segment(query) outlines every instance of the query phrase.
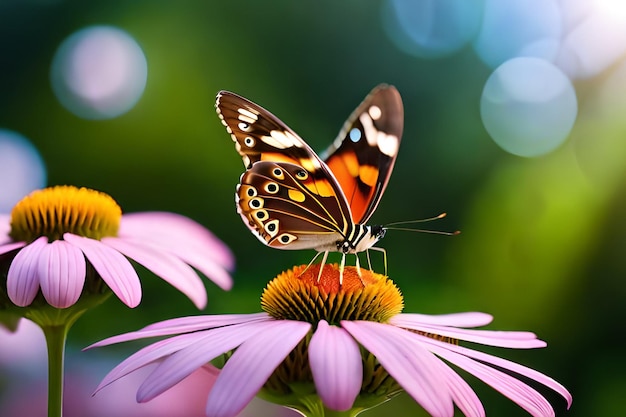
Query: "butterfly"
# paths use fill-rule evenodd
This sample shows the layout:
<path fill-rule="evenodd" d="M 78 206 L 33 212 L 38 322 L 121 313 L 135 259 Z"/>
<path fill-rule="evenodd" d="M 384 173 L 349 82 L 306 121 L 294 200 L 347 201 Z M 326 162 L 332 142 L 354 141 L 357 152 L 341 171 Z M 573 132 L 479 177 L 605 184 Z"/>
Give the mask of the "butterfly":
<path fill-rule="evenodd" d="M 277 117 L 260 106 L 232 92 L 220 91 L 216 98 L 216 112 L 234 142 L 246 168 L 236 189 L 235 198 L 237 210 L 245 224 L 262 243 L 273 248 L 292 250 L 313 249 L 324 254 L 320 274 L 329 252 L 342 252 L 340 271 L 344 268 L 346 255 L 375 249 L 385 251 L 373 246 L 385 235 L 385 226 L 366 224 L 375 211 L 387 186 L 398 152 L 403 129 L 404 113 L 401 96 L 395 87 L 382 84 L 372 90 L 345 122 L 337 137 L 325 152 L 318 156 L 304 140 Z"/>

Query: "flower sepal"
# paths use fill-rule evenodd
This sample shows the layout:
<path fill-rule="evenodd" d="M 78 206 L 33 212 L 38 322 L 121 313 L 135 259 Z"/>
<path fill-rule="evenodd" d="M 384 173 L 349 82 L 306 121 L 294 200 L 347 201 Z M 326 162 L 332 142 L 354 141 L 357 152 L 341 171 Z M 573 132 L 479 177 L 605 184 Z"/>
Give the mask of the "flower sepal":
<path fill-rule="evenodd" d="M 84 292 L 76 303 L 66 308 L 57 308 L 50 305 L 43 299 L 39 303 L 37 299 L 32 304 L 26 307 L 15 307 L 11 309 L 21 311 L 21 316 L 29 319 L 37 324 L 42 328 L 49 327 L 71 325 L 86 311 L 99 305 L 109 298 L 113 294 L 109 289 L 103 292 L 86 294 Z"/>
<path fill-rule="evenodd" d="M 344 411 L 333 410 L 326 407 L 321 399 L 316 393 L 315 384 L 306 382 L 289 383 L 291 394 L 278 395 L 264 388 L 256 395 L 260 398 L 266 401 L 292 409 L 296 411 L 305 417 L 354 417 L 379 403 L 374 404 L 369 407 L 360 407 L 356 406 Z"/>

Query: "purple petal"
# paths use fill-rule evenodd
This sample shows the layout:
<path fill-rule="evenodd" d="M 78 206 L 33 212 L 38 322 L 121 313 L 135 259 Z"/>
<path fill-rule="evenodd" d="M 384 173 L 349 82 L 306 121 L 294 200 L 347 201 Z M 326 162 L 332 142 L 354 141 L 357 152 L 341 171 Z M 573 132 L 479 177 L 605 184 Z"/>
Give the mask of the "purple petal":
<path fill-rule="evenodd" d="M 42 250 L 39 257 L 38 272 L 42 292 L 47 302 L 54 307 L 59 308 L 66 308 L 74 304 L 79 299 L 84 285 L 86 272 L 86 266 L 84 256 L 80 249 L 64 241 L 56 240 L 45 246 Z"/>
<path fill-rule="evenodd" d="M 83 350 L 134 340 L 145 338 L 192 332 L 211 329 L 212 328 L 250 322 L 266 321 L 271 319 L 267 313 L 257 313 L 253 314 L 228 315 L 206 316 L 195 316 L 179 318 L 167 320 L 149 325 L 137 331 L 127 333 L 115 336 L 102 340 L 87 347 Z"/>
<path fill-rule="evenodd" d="M 201 279 L 191 267 L 178 258 L 169 253 L 154 249 L 147 246 L 129 242 L 119 238 L 103 238 L 102 243 L 113 248 L 139 263 L 183 293 L 200 309 L 205 308 L 207 301 L 206 291 Z"/>
<path fill-rule="evenodd" d="M 386 371 L 428 412 L 434 417 L 453 416 L 453 402 L 446 379 L 442 377 L 441 368 L 445 366 L 442 362 L 418 343 L 411 343 L 405 335 L 409 332 L 393 326 L 376 322 L 360 321 L 342 321 L 341 325 L 362 345 L 375 356 Z"/>
<path fill-rule="evenodd" d="M 560 384 L 550 377 L 535 370 L 514 362 L 478 351 L 470 349 L 457 345 L 453 345 L 435 340 L 419 335 L 413 335 L 419 337 L 424 343 L 448 350 L 472 358 L 476 359 L 482 362 L 494 365 L 501 368 L 509 370 L 533 380 L 553 390 L 561 395 L 567 402 L 568 409 L 572 404 L 572 396 L 564 386 Z"/>
<path fill-rule="evenodd" d="M 128 260 L 120 253 L 96 240 L 75 235 L 68 233 L 64 233 L 64 240 L 77 247 L 84 253 L 90 263 L 118 298 L 129 307 L 133 308 L 137 306 L 141 299 L 141 287 L 138 275 Z"/>
<path fill-rule="evenodd" d="M 360 391 L 363 378 L 363 368 L 360 350 L 358 345 L 350 335 L 342 328 L 335 326 L 329 326 L 327 322 L 322 319 L 311 339 L 309 346 L 309 361 L 317 392 L 325 405 L 332 410 L 344 411 L 350 409 Z"/>
<path fill-rule="evenodd" d="M 7 292 L 10 299 L 15 305 L 23 307 L 30 305 L 38 293 L 39 287 L 38 265 L 40 252 L 48 243 L 47 237 L 40 237 L 19 251 L 14 258 L 9 268 L 7 276 Z"/>
<path fill-rule="evenodd" d="M 431 351 L 464 370 L 480 379 L 513 401 L 533 416 L 538 417 L 544 417 L 555 416 L 555 412 L 549 402 L 535 390 L 521 381 L 509 375 L 470 358 L 438 346 L 432 346 Z"/>
<path fill-rule="evenodd" d="M 8 240 L 9 243 L 0 244 L 0 255 L 4 254 L 16 249 L 26 246 L 26 242 L 12 242 Z"/>
<path fill-rule="evenodd" d="M 148 241 L 153 241 L 182 257 L 187 252 L 206 257 L 209 253 L 211 258 L 227 269 L 232 269 L 234 265 L 234 256 L 228 247 L 207 229 L 198 223 L 184 216 L 166 212 L 143 212 L 123 215 L 118 236 L 126 236 Z"/>
<path fill-rule="evenodd" d="M 436 315 L 428 315 L 413 313 L 401 313 L 394 317 L 394 319 L 402 320 L 404 322 L 419 324 L 451 326 L 458 327 L 478 327 L 486 325 L 492 322 L 493 318 L 492 316 L 486 313 L 478 312 L 465 312 L 461 313 Z"/>
<path fill-rule="evenodd" d="M 245 407 L 261 388 L 276 368 L 305 336 L 309 331 L 311 327 L 310 323 L 287 320 L 278 320 L 262 332 L 249 339 L 240 346 L 226 363 L 210 393 L 206 408 L 206 414 L 212 417 L 232 417 L 236 415 Z"/>
<path fill-rule="evenodd" d="M 207 331 L 201 332 L 204 336 L 188 346 L 167 357 L 146 379 L 137 392 L 137 402 L 145 402 L 151 400 L 184 379 L 193 372 L 218 356 L 234 349 L 257 334 L 272 326 L 275 322 L 258 322 L 217 328 Z"/>
<path fill-rule="evenodd" d="M 499 331 L 481 330 L 465 329 L 436 325 L 428 325 L 417 323 L 411 319 L 407 320 L 401 315 L 391 317 L 390 324 L 400 327 L 438 335 L 485 345 L 501 347 L 516 348 L 520 349 L 545 347 L 547 343 L 538 339 L 535 334 L 531 332 L 513 331 Z"/>
<path fill-rule="evenodd" d="M 206 332 L 197 332 L 195 333 L 180 335 L 156 342 L 141 349 L 127 358 L 108 373 L 95 390 L 95 393 L 115 381 L 128 374 L 149 364 L 159 360 L 192 344 L 202 339 L 206 336 Z"/>

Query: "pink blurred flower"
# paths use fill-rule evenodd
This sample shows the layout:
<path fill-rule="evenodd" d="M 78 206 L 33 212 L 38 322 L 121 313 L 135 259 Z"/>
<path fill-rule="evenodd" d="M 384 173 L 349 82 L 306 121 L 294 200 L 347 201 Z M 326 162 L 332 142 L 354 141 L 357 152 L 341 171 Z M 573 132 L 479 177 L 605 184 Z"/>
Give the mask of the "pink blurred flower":
<path fill-rule="evenodd" d="M 76 304 L 83 290 L 90 265 L 120 300 L 131 308 L 139 304 L 142 292 L 139 278 L 129 259 L 136 261 L 188 296 L 198 308 L 203 308 L 207 301 L 205 287 L 193 267 L 201 272 L 223 289 L 230 289 L 232 281 L 228 272 L 233 266 L 233 256 L 227 247 L 204 227 L 186 217 L 172 213 L 154 212 L 127 214 L 123 215 L 114 200 L 105 194 L 82 188 L 63 186 L 36 191 L 16 205 L 11 216 L 0 214 L 0 264 L 10 263 L 6 280 L 6 289 L 9 300 L 18 307 L 29 306 L 35 299 L 40 290 L 47 303 L 56 308 L 66 308 Z"/>
<path fill-rule="evenodd" d="M 222 355 L 232 352 L 209 393 L 206 412 L 209 417 L 231 417 L 237 415 L 256 394 L 265 387 L 280 366 L 294 366 L 299 379 L 290 382 L 301 383 L 306 372 L 296 358 L 306 358 L 298 347 L 304 346 L 315 392 L 326 408 L 341 411 L 357 407 L 362 392 L 371 398 L 385 384 L 372 388 L 375 379 L 385 380 L 385 376 L 371 377 L 372 369 L 367 370 L 370 374 L 369 389 L 365 390 L 368 354 L 376 360 L 401 388 L 381 393 L 381 402 L 403 389 L 434 417 L 453 416 L 455 404 L 467 417 L 484 417 L 485 411 L 477 395 L 449 363 L 468 372 L 500 392 L 535 417 L 555 416 L 553 408 L 542 395 L 515 375 L 532 380 L 559 393 L 571 405 L 572 397 L 562 385 L 546 375 L 516 363 L 460 345 L 459 342 L 518 349 L 540 348 L 547 345 L 531 332 L 478 330 L 472 328 L 489 324 L 493 318 L 488 314 L 473 312 L 444 315 L 396 314 L 377 320 L 395 310 L 397 302 L 389 285 L 366 292 L 368 286 L 379 285 L 366 283 L 366 270 L 360 276 L 348 267 L 344 272 L 344 285 L 337 290 L 328 286 L 323 275 L 321 282 L 307 288 L 312 299 L 300 303 L 304 281 L 317 282 L 317 272 L 299 267 L 274 279 L 288 278 L 279 284 L 270 283 L 264 294 L 264 309 L 270 313 L 186 317 L 155 323 L 138 331 L 112 337 L 94 344 L 90 348 L 149 337 L 172 336 L 141 349 L 114 368 L 98 386 L 97 391 L 126 375 L 154 362 L 159 364 L 138 388 L 137 397 L 138 402 L 149 401 L 174 386 L 196 370 Z M 337 318 L 331 326 L 326 319 L 314 318 L 295 320 L 282 317 L 283 312 L 293 312 L 296 304 L 308 313 L 323 311 L 351 315 L 366 300 L 373 301 L 358 314 L 370 315 L 368 320 Z M 332 279 L 338 282 L 338 271 L 327 265 L 323 271 L 331 270 Z M 348 289 L 357 278 L 365 287 L 356 290 Z M 338 304 L 354 306 L 351 311 L 331 307 Z M 374 304 L 380 308 L 375 317 L 371 315 Z M 332 301 L 315 304 L 322 297 Z M 290 373 L 284 370 L 280 374 L 283 379 Z M 345 295 L 348 304 L 341 304 Z"/>

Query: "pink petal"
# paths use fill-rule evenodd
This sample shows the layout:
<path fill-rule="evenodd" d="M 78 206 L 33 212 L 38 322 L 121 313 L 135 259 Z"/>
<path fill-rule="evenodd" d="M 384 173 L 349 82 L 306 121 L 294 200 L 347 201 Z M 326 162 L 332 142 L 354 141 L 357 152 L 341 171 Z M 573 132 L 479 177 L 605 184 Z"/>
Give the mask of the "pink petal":
<path fill-rule="evenodd" d="M 226 363 L 218 377 L 209 395 L 206 410 L 207 415 L 213 417 L 232 417 L 237 415 L 251 400 L 261 388 L 276 368 L 305 336 L 309 331 L 311 326 L 309 323 L 286 320 L 273 321 L 271 326 L 249 339 L 240 346 Z"/>
<path fill-rule="evenodd" d="M 193 269 L 178 258 L 171 254 L 142 245 L 126 241 L 120 238 L 103 238 L 102 243 L 113 248 L 139 263 L 186 295 L 199 309 L 205 308 L 207 301 L 207 297 L 205 288 L 200 278 Z"/>
<path fill-rule="evenodd" d="M 7 241 L 12 243 L 9 243 L 0 244 L 0 255 L 4 254 L 16 249 L 26 246 L 26 242 L 12 242 L 10 239 Z"/>
<path fill-rule="evenodd" d="M 90 263 L 118 298 L 128 306 L 132 308 L 136 307 L 139 303 L 141 299 L 141 287 L 138 275 L 128 260 L 120 253 L 105 245 L 101 242 L 96 240 L 75 235 L 68 233 L 64 233 L 64 240 L 77 247 L 84 253 Z"/>
<path fill-rule="evenodd" d="M 468 384 L 454 370 L 446 366 L 441 367 L 442 375 L 446 380 L 449 389 L 453 399 L 465 417 L 485 417 L 485 410 L 478 396 Z"/>
<path fill-rule="evenodd" d="M 98 386 L 94 393 L 96 393 L 106 386 L 128 374 L 165 357 L 205 338 L 207 332 L 196 332 L 198 333 L 185 334 L 162 340 L 154 343 L 141 349 L 127 358 L 108 373 Z"/>
<path fill-rule="evenodd" d="M 192 344 L 168 356 L 146 379 L 137 392 L 137 402 L 146 402 L 161 394 L 216 357 L 232 350 L 272 325 L 276 322 L 256 322 L 218 328 L 201 332 L 205 336 Z"/>
<path fill-rule="evenodd" d="M 85 282 L 86 268 L 85 260 L 82 252 L 76 247 L 64 241 L 56 240 L 45 246 L 42 250 L 39 257 L 38 272 L 42 293 L 49 304 L 57 308 L 66 308 L 74 304 L 79 299 Z"/>
<path fill-rule="evenodd" d="M 234 265 L 234 256 L 228 247 L 207 229 L 198 223 L 184 216 L 167 212 L 144 212 L 123 215 L 118 236 L 127 236 L 155 242 L 166 248 L 171 252 L 183 257 L 186 252 L 198 253 L 204 258 L 208 254 L 225 269 L 232 269 Z"/>
<path fill-rule="evenodd" d="M 486 325 L 492 322 L 493 318 L 491 315 L 480 312 L 464 312 L 462 313 L 436 315 L 428 315 L 413 313 L 401 313 L 394 317 L 394 319 L 402 320 L 404 322 L 419 324 L 438 325 L 460 327 L 478 327 Z"/>
<path fill-rule="evenodd" d="M 223 289 L 228 290 L 232 287 L 232 278 L 225 268 L 213 259 L 212 260 L 210 251 L 206 248 L 203 252 L 201 247 L 189 248 L 183 251 L 180 244 L 178 248 L 172 248 L 147 239 L 142 239 L 123 237 L 118 238 L 130 245 L 143 248 L 161 254 L 166 254 L 176 260 L 194 267 Z"/>
<path fill-rule="evenodd" d="M 363 378 L 363 368 L 360 350 L 358 345 L 350 335 L 342 328 L 335 326 L 330 326 L 322 319 L 311 339 L 309 346 L 309 361 L 317 393 L 327 407 L 334 410 L 343 411 L 350 409 L 360 391 Z"/>
<path fill-rule="evenodd" d="M 428 412 L 434 417 L 453 416 L 454 411 L 452 398 L 448 388 L 448 384 L 441 374 L 441 368 L 445 365 L 437 358 L 418 343 L 410 343 L 406 336 L 408 332 L 399 328 L 389 325 L 375 322 L 361 321 L 342 321 L 341 325 L 362 345 L 375 356 L 386 371 Z"/>
<path fill-rule="evenodd" d="M 429 325 L 417 323 L 410 319 L 408 320 L 402 315 L 396 315 L 390 320 L 390 324 L 403 328 L 415 330 L 427 333 L 430 333 L 461 340 L 492 346 L 514 348 L 538 348 L 547 346 L 544 341 L 537 339 L 536 335 L 532 332 L 512 331 L 499 331 L 481 330 L 465 329 L 436 325 Z"/>
<path fill-rule="evenodd" d="M 48 237 L 40 237 L 25 247 L 16 254 L 9 268 L 7 276 L 7 292 L 10 299 L 15 305 L 22 307 L 30 305 L 38 293 L 39 287 L 38 265 L 40 252 L 47 245 Z"/>
<path fill-rule="evenodd" d="M 438 346 L 432 346 L 431 350 L 438 355 L 461 368 L 480 379 L 513 401 L 533 416 L 538 417 L 544 417 L 555 416 L 555 412 L 549 402 L 535 390 L 521 381 L 496 369 L 490 367 L 467 357 Z"/>
<path fill-rule="evenodd" d="M 478 351 L 456 345 L 452 345 L 419 335 L 413 335 L 420 338 L 426 344 L 435 346 L 472 358 L 476 359 L 482 362 L 494 365 L 500 368 L 506 369 L 531 379 L 553 390 L 561 395 L 567 402 L 568 409 L 571 405 L 572 401 L 572 396 L 564 386 L 560 384 L 550 377 L 535 370 L 514 362 Z"/>
<path fill-rule="evenodd" d="M 267 313 L 256 313 L 254 314 L 226 315 L 206 316 L 195 316 L 179 318 L 167 320 L 149 325 L 140 330 L 115 336 L 102 340 L 83 349 L 85 350 L 138 339 L 206 330 L 217 327 L 249 322 L 265 321 L 271 319 Z"/>

